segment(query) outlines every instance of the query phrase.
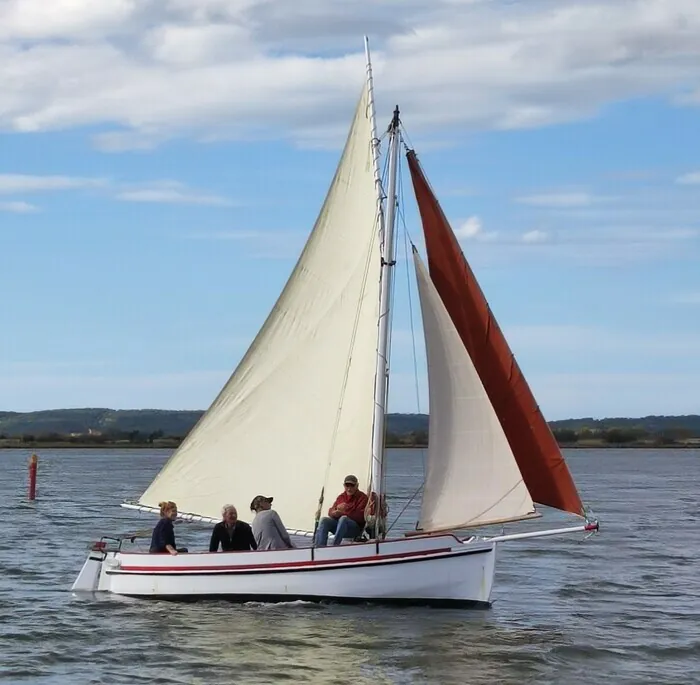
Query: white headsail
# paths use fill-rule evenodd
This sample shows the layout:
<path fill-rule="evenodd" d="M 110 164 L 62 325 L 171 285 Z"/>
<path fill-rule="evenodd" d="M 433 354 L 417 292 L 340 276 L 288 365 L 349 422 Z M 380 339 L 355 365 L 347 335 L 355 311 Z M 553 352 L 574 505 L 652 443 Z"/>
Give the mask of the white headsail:
<path fill-rule="evenodd" d="M 414 257 L 422 314 L 428 364 L 430 414 L 429 423 L 429 447 L 419 529 L 425 531 L 447 530 L 530 517 L 534 512 L 534 506 L 505 435 L 475 368 L 421 258 L 415 250 Z"/>
<path fill-rule="evenodd" d="M 262 329 L 218 397 L 139 500 L 140 504 L 155 507 L 160 500 L 174 500 L 182 511 L 215 518 L 224 503 L 235 503 L 243 515 L 253 496 L 261 494 L 275 497 L 275 506 L 290 530 L 312 530 L 319 495 L 325 487 L 327 505 L 342 488 L 342 479 L 353 472 L 366 489 L 370 470 L 381 258 L 379 240 L 377 191 L 373 169 L 371 125 L 368 88 L 364 87 L 338 168 L 312 233 L 291 276 Z"/>

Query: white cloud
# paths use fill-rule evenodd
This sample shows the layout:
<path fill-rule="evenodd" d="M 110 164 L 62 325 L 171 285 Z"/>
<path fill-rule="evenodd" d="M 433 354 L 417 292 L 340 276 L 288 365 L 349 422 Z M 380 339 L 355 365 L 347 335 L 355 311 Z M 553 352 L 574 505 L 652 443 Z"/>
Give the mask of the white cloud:
<path fill-rule="evenodd" d="M 117 27 L 132 15 L 136 7 L 137 0 L 101 0 L 97 3 L 84 0 L 52 0 L 48 3 L 43 0 L 6 0 L 0 7 L 0 39 L 43 39 L 88 38 Z"/>
<path fill-rule="evenodd" d="M 516 198 L 516 202 L 538 207 L 551 208 L 584 207 L 589 206 L 595 202 L 595 198 L 588 193 L 582 192 L 569 192 L 567 193 L 558 193 L 538 194 Z"/>
<path fill-rule="evenodd" d="M 409 130 L 432 136 L 473 128 L 513 128 L 537 126 L 589 117 L 608 102 L 649 95 L 670 95 L 675 102 L 685 93 L 700 89 L 700 4 L 695 0 L 572 0 L 566 3 L 536 0 L 525 3 L 440 0 L 403 0 L 398 15 L 395 0 L 380 0 L 357 8 L 339 0 L 244 0 L 233 4 L 228 0 L 99 0 L 5 0 L 0 7 L 0 130 L 40 131 L 87 125 L 110 127 L 96 138 L 99 145 L 110 150 L 152 146 L 171 137 L 217 138 L 288 137 L 304 142 L 341 141 L 365 69 L 360 35 L 372 31 L 380 114 L 399 101 Z"/>
<path fill-rule="evenodd" d="M 495 231 L 484 231 L 481 219 L 477 216 L 471 216 L 464 221 L 457 224 L 456 228 L 453 229 L 456 237 L 461 241 L 493 242 L 499 239 L 499 234 Z"/>
<path fill-rule="evenodd" d="M 680 176 L 676 179 L 676 183 L 684 185 L 700 185 L 700 171 L 696 172 L 691 172 L 684 174 Z"/>
<path fill-rule="evenodd" d="M 545 231 L 537 230 L 528 231 L 522 235 L 522 241 L 525 243 L 539 243 L 546 242 L 548 238 L 548 235 Z"/>
<path fill-rule="evenodd" d="M 490 234 L 489 240 L 472 239 L 468 260 L 476 266 L 491 266 L 520 261 L 524 259 L 550 260 L 559 263 L 565 262 L 572 267 L 584 266 L 613 267 L 635 263 L 674 259 L 697 261 L 700 257 L 700 229 L 693 227 L 637 224 L 632 222 L 626 225 L 577 223 L 568 220 L 562 227 L 553 227 L 546 230 L 536 229 L 523 234 L 512 230 L 505 230 Z"/>
<path fill-rule="evenodd" d="M 51 176 L 12 174 L 0 174 L 0 194 L 7 194 L 74 189 L 102 186 L 106 183 L 103 179 L 62 176 Z"/>
<path fill-rule="evenodd" d="M 152 183 L 146 186 L 123 190 L 116 194 L 116 198 L 123 201 L 134 202 L 177 204 L 185 204 L 226 207 L 233 206 L 233 202 L 219 195 L 198 192 L 190 190 L 182 184 L 174 181 L 162 181 Z"/>
<path fill-rule="evenodd" d="M 478 216 L 471 216 L 454 230 L 455 235 L 460 239 L 469 239 L 477 237 L 478 235 L 482 233 L 482 223 Z"/>
<path fill-rule="evenodd" d="M 233 24 L 184 25 L 168 24 L 156 27 L 147 33 L 143 41 L 156 61 L 170 65 L 193 65 L 215 64 L 233 58 L 241 58 L 253 47 L 250 42 L 248 33 L 244 27 Z"/>
<path fill-rule="evenodd" d="M 92 188 L 100 188 L 122 201 L 229 207 L 236 205 L 233 201 L 220 195 L 194 190 L 180 182 L 172 180 L 154 181 L 138 185 L 120 184 L 106 179 L 65 176 L 53 176 L 6 174 L 0 174 L 0 195 L 20 193 L 72 190 L 82 190 Z M 0 202 L 0 211 L 23 213 L 38 211 L 38 207 L 22 201 Z"/>
<path fill-rule="evenodd" d="M 35 213 L 39 211 L 39 207 L 23 201 L 7 201 L 5 202 L 0 202 L 0 211 L 14 213 L 20 213 L 24 214 L 29 213 Z"/>

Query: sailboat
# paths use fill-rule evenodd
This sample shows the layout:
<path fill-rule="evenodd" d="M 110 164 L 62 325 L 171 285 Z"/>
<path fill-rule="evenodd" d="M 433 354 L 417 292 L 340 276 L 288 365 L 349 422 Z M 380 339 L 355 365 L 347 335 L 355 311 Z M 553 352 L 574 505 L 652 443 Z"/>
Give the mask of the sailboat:
<path fill-rule="evenodd" d="M 223 503 L 248 502 L 259 491 L 274 494 L 275 507 L 291 534 L 309 542 L 288 550 L 150 555 L 129 547 L 128 539 L 104 537 L 91 545 L 88 557 L 72 589 L 147 598 L 190 599 L 216 597 L 242 601 L 348 601 L 489 606 L 491 598 L 497 549 L 505 541 L 598 531 L 598 522 L 587 514 L 563 456 L 500 329 L 413 150 L 405 155 L 425 237 L 427 265 L 414 247 L 413 258 L 425 336 L 429 390 L 429 444 L 419 520 L 411 533 L 386 538 L 381 519 L 370 538 L 331 546 L 316 546 L 313 535 L 320 516 L 334 499 L 347 473 L 358 474 L 361 488 L 370 494 L 380 520 L 385 514 L 384 442 L 389 382 L 389 350 L 398 175 L 402 146 L 398 107 L 387 130 L 388 182 L 383 184 L 369 45 L 365 38 L 366 77 L 338 166 L 315 224 L 296 265 L 271 312 L 224 388 L 138 500 L 121 506 L 156 514 L 160 500 L 176 501 L 182 520 L 216 523 Z M 578 519 L 565 527 L 487 536 L 474 533 L 479 527 L 538 518 L 535 503 L 564 511 Z"/>

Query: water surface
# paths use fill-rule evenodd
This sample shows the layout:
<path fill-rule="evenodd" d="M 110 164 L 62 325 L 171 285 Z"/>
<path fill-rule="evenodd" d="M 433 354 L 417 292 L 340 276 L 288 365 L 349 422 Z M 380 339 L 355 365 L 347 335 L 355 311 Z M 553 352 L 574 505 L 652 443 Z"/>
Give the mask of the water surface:
<path fill-rule="evenodd" d="M 496 683 L 631 684 L 700 683 L 700 452 L 696 450 L 572 450 L 566 455 L 582 496 L 602 520 L 602 533 L 584 542 L 577 536 L 517 542 L 501 545 L 491 610 L 397 608 L 296 603 L 274 605 L 207 602 L 188 604 L 106 597 L 91 601 L 74 597 L 68 591 L 85 558 L 87 543 L 105 533 L 151 528 L 154 518 L 120 508 L 120 500 L 139 496 L 167 458 L 168 451 L 50 450 L 40 454 L 38 500 L 32 504 L 25 502 L 28 451 L 0 450 L 0 681 L 16 683 L 69 684 L 96 683 L 242 683 Z M 391 451 L 387 467 L 393 519 L 415 491 L 422 476 L 422 453 L 418 450 Z M 184 524 L 178 527 L 178 541 L 193 548 L 205 548 L 209 531 Z M 544 519 L 527 524 L 529 529 L 569 520 L 557 512 L 548 512 Z M 417 501 L 405 510 L 396 530 L 413 527 Z"/>

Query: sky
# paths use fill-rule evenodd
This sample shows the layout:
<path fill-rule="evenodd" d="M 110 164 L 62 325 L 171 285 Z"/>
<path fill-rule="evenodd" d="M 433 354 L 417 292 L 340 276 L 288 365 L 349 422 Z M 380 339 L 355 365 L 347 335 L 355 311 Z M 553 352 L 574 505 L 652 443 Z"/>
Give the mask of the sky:
<path fill-rule="evenodd" d="M 363 4 L 324 0 L 0 0 L 0 410 L 21 411 L 67 407 L 206 408 L 230 375 L 270 310 L 296 261 L 329 185 L 364 77 L 363 33 L 371 39 L 379 124 L 385 128 L 398 102 L 406 132 L 547 419 L 700 413 L 700 41 L 700 4 L 695 0 L 378 0 Z M 390 411 L 427 410 L 426 371 L 415 287 L 402 259 L 397 272 Z M 403 229 L 419 242 L 420 229 L 404 166 L 400 252 L 404 249 Z"/>

